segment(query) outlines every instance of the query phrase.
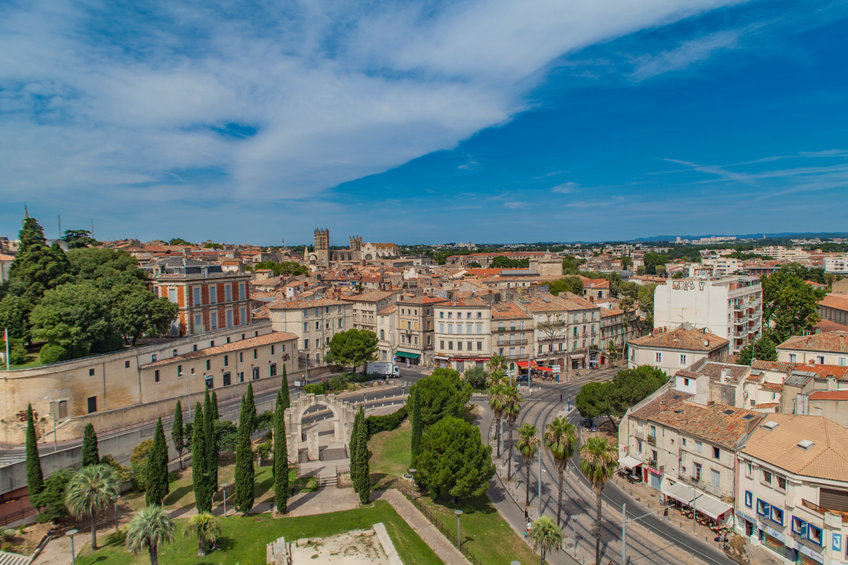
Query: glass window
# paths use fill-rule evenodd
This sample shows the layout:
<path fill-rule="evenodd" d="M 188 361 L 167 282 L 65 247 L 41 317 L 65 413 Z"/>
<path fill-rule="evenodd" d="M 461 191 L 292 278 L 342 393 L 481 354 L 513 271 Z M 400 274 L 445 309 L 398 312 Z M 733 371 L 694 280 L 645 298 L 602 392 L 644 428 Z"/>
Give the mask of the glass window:
<path fill-rule="evenodd" d="M 744 502 L 746 507 L 751 508 L 752 506 L 752 495 L 751 491 L 745 491 L 744 498 Z"/>
<path fill-rule="evenodd" d="M 766 516 L 766 517 L 770 516 L 770 505 L 764 501 L 758 498 L 757 505 L 757 513 L 762 516 Z"/>

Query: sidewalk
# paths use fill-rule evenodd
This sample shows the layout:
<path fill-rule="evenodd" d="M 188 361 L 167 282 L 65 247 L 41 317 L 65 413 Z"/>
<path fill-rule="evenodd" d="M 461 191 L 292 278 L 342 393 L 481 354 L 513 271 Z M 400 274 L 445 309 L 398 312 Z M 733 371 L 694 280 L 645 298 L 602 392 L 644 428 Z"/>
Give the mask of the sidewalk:
<path fill-rule="evenodd" d="M 384 500 L 390 504 L 400 516 L 422 539 L 436 554 L 445 564 L 465 563 L 470 565 L 468 561 L 453 544 L 449 542 L 435 526 L 408 500 L 397 489 L 390 489 L 380 492 L 377 498 Z"/>

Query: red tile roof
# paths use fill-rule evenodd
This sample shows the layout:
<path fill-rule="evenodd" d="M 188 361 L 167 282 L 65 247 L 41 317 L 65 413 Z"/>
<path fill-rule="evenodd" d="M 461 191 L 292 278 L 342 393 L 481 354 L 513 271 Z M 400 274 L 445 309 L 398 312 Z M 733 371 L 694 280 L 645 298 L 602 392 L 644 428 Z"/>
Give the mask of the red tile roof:
<path fill-rule="evenodd" d="M 848 390 L 839 390 L 837 391 L 820 391 L 812 393 L 809 397 L 810 400 L 825 400 L 844 401 L 848 401 Z"/>
<path fill-rule="evenodd" d="M 140 366 L 142 368 L 146 368 L 175 363 L 230 352 L 243 350 L 265 345 L 298 340 L 297 336 L 291 333 L 283 332 L 271 332 L 271 333 L 228 343 L 217 346 L 201 349 L 184 354 L 170 357 Z"/>
<path fill-rule="evenodd" d="M 694 351 L 712 351 L 727 346 L 730 342 L 726 339 L 711 333 L 700 330 L 690 330 L 679 327 L 673 330 L 657 333 L 657 332 L 632 340 L 631 344 L 643 347 L 678 349 Z"/>
<path fill-rule="evenodd" d="M 797 350 L 819 352 L 844 353 L 848 353 L 848 332 L 828 332 L 804 336 L 795 336 L 790 338 L 778 345 L 778 349 L 791 350 Z"/>
<path fill-rule="evenodd" d="M 819 305 L 844 311 L 848 311 L 848 295 L 844 294 L 836 294 L 832 293 L 825 296 L 819 303 Z"/>

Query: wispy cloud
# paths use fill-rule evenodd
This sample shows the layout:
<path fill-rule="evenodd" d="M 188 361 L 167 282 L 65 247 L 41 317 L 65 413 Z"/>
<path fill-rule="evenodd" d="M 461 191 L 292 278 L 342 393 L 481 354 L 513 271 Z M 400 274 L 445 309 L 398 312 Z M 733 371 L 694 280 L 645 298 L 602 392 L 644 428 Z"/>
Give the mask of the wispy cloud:
<path fill-rule="evenodd" d="M 569 182 L 562 183 L 555 186 L 550 189 L 550 192 L 557 194 L 569 194 L 577 192 L 579 186 L 577 183 L 569 181 Z"/>
<path fill-rule="evenodd" d="M 633 71 L 629 75 L 630 79 L 639 82 L 669 72 L 684 69 L 696 63 L 706 60 L 718 52 L 736 47 L 742 34 L 742 30 L 726 30 L 681 43 L 674 48 L 654 55 L 646 55 L 638 58 L 635 63 Z"/>
<path fill-rule="evenodd" d="M 720 166 L 708 165 L 701 165 L 694 163 L 677 159 L 665 158 L 664 161 L 677 164 L 682 165 L 696 171 L 703 173 L 717 176 L 723 179 L 733 181 L 752 186 L 756 184 L 755 179 L 746 174 L 734 172 Z"/>

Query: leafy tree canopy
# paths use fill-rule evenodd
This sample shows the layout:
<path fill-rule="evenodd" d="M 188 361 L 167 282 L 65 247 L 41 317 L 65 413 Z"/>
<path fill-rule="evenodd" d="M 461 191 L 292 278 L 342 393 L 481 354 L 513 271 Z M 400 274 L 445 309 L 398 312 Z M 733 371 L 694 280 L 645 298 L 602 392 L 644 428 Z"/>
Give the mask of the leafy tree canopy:
<path fill-rule="evenodd" d="M 562 292 L 570 292 L 579 296 L 582 296 L 584 288 L 582 280 L 579 276 L 570 276 L 551 282 L 549 286 L 551 294 L 558 295 Z"/>
<path fill-rule="evenodd" d="M 482 390 L 486 389 L 487 383 L 488 375 L 483 368 L 475 366 L 466 370 L 463 375 L 466 382 L 475 390 Z"/>
<path fill-rule="evenodd" d="M 775 343 L 768 338 L 764 336 L 755 341 L 744 346 L 737 355 L 737 363 L 747 365 L 751 365 L 754 359 L 769 361 L 777 361 L 777 352 Z"/>
<path fill-rule="evenodd" d="M 811 331 L 820 318 L 817 313 L 818 303 L 824 296 L 824 291 L 816 289 L 808 284 L 796 273 L 790 270 L 782 270 L 767 276 L 762 276 L 763 302 L 763 324 L 765 328 L 769 328 L 775 342 L 779 343 L 792 336 L 797 335 L 805 331 Z"/>
<path fill-rule="evenodd" d="M 420 380 L 410 388 L 410 394 L 417 393 L 420 406 L 422 422 L 425 428 L 446 417 L 463 417 L 466 411 L 466 405 L 470 399 L 471 393 L 471 386 L 462 380 L 458 372 L 452 369 L 436 368 L 432 374 Z"/>
<path fill-rule="evenodd" d="M 365 365 L 368 360 L 372 360 L 376 351 L 378 341 L 375 333 L 369 330 L 351 329 L 346 331 L 337 333 L 330 339 L 330 355 L 333 361 L 341 365 L 351 365 L 355 368 L 360 365 Z"/>
<path fill-rule="evenodd" d="M 62 238 L 68 245 L 69 249 L 84 248 L 99 244 L 97 240 L 91 237 L 91 232 L 83 229 L 79 229 L 77 230 L 65 230 Z"/>
<path fill-rule="evenodd" d="M 491 447 L 483 445 L 479 430 L 473 425 L 459 418 L 446 417 L 430 427 L 422 435 L 419 454 L 416 462 L 418 471 L 415 479 L 430 492 L 431 497 L 435 499 L 445 495 L 463 498 L 482 494 L 488 486 L 488 481 L 494 474 L 494 467 L 491 461 Z"/>
<path fill-rule="evenodd" d="M 616 375 L 612 381 L 588 383 L 582 387 L 575 399 L 577 410 L 586 418 L 594 418 L 606 415 L 615 426 L 612 416 L 621 417 L 631 407 L 641 401 L 661 387 L 668 379 L 667 375 L 659 369 L 649 366 L 641 366 L 634 369 L 622 370 Z"/>
<path fill-rule="evenodd" d="M 275 276 L 290 275 L 303 275 L 308 273 L 309 271 L 308 267 L 292 261 L 282 262 L 264 261 L 258 263 L 254 266 L 254 270 L 268 269 L 272 271 Z"/>
<path fill-rule="evenodd" d="M 497 256 L 491 261 L 490 266 L 492 268 L 499 268 L 510 269 L 525 268 L 529 268 L 529 259 L 513 259 L 503 256 Z"/>

